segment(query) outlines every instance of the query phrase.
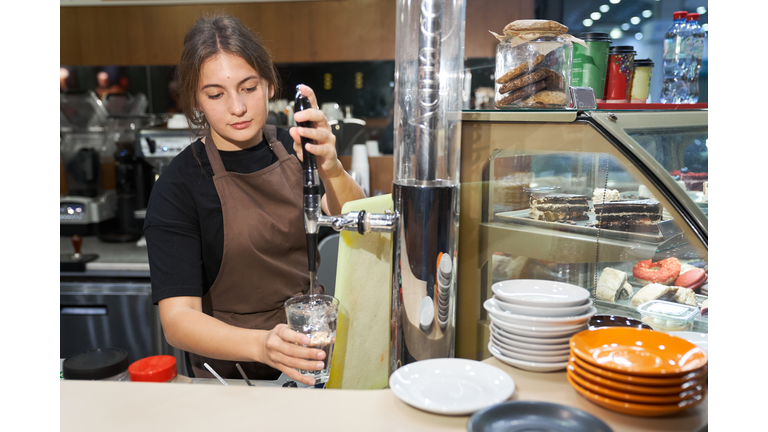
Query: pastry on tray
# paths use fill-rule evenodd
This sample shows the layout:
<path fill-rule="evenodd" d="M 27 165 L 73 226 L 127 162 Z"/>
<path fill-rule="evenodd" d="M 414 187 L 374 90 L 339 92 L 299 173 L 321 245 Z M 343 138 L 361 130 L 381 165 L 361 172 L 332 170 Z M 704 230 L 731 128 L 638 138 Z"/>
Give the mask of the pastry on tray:
<path fill-rule="evenodd" d="M 662 220 L 662 208 L 658 201 L 651 199 L 643 200 L 624 200 L 593 203 L 597 223 L 596 226 L 600 228 L 631 232 L 658 233 L 657 223 Z"/>
<path fill-rule="evenodd" d="M 554 222 L 570 220 L 571 221 L 583 221 L 589 219 L 588 213 L 589 207 L 587 197 L 583 195 L 567 194 L 539 193 L 533 193 L 530 198 L 530 204 L 529 215 L 531 219 Z"/>

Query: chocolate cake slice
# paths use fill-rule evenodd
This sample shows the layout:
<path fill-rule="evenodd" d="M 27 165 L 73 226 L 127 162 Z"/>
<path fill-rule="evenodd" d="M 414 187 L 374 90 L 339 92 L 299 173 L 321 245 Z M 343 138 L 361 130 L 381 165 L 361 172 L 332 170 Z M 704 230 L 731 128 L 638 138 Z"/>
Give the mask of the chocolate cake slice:
<path fill-rule="evenodd" d="M 597 222 L 595 226 L 606 229 L 634 232 L 658 232 L 657 224 L 662 218 L 662 208 L 658 201 L 651 199 L 646 199 L 642 200 L 626 200 L 612 201 L 600 203 L 594 203 L 594 210 Z"/>
<path fill-rule="evenodd" d="M 569 220 L 578 221 L 590 219 L 588 215 L 589 205 L 586 196 L 582 195 L 567 194 L 533 193 L 530 198 L 530 203 L 529 216 L 533 219 L 553 222 Z"/>

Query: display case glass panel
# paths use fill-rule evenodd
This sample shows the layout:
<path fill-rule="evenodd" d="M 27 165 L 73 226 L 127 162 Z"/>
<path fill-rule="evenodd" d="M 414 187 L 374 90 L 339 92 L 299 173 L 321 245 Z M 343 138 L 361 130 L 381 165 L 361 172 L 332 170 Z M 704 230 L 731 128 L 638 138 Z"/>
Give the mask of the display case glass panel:
<path fill-rule="evenodd" d="M 668 127 L 619 129 L 620 136 L 587 115 L 581 114 L 568 118 L 529 113 L 512 113 L 506 118 L 466 113 L 462 126 L 461 207 L 457 325 L 457 356 L 479 358 L 486 356 L 489 318 L 482 303 L 493 297 L 492 284 L 509 279 L 539 279 L 570 283 L 588 289 L 599 313 L 642 319 L 636 308 L 649 293 L 637 294 L 648 282 L 634 276 L 633 269 L 640 261 L 658 262 L 673 257 L 685 268 L 707 268 L 706 219 L 696 201 L 697 195 L 686 193 L 671 174 L 692 142 L 706 142 L 706 128 L 681 125 Z M 598 282 L 607 268 L 626 274 L 626 296 L 597 291 Z M 699 307 L 708 298 L 699 291 L 679 300 Z M 697 315 L 690 329 L 707 332 L 707 316 Z"/>

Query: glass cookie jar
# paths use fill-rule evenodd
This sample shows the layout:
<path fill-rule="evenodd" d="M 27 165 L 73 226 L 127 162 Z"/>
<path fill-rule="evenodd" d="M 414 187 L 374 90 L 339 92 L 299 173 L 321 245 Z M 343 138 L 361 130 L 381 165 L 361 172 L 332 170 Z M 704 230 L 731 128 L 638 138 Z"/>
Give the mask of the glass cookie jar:
<path fill-rule="evenodd" d="M 509 36 L 501 40 L 497 46 L 495 84 L 495 105 L 497 109 L 508 109 L 529 108 L 540 109 L 567 108 L 570 104 L 569 90 L 571 81 L 573 46 L 569 34 L 542 36 L 529 40 L 516 36 Z"/>

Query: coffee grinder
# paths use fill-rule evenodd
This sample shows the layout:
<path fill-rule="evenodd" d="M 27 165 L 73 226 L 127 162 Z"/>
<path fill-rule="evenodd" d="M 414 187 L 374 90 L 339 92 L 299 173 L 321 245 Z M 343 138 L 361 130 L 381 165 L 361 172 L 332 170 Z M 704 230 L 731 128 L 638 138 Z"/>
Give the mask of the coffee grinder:
<path fill-rule="evenodd" d="M 106 242 L 135 242 L 143 236 L 143 219 L 135 217 L 137 211 L 146 209 L 149 199 L 149 195 L 155 179 L 152 167 L 141 155 L 140 133 L 142 129 L 154 126 L 160 123 L 161 119 L 153 114 L 132 114 L 114 114 L 109 117 L 107 130 L 110 137 L 114 142 L 115 187 L 117 206 L 116 211 L 117 223 L 114 229 L 99 234 L 99 239 Z"/>

